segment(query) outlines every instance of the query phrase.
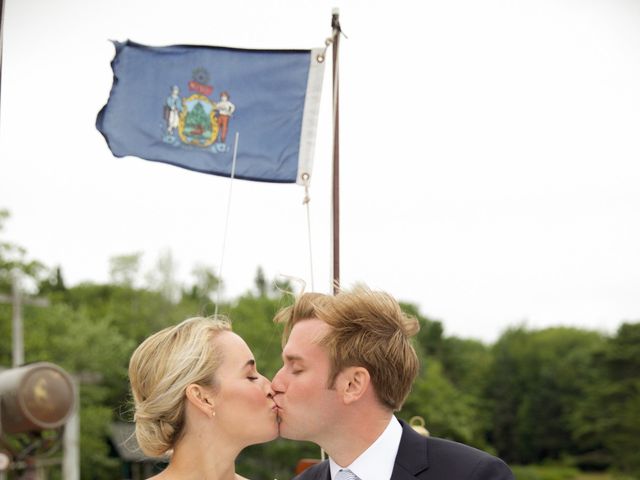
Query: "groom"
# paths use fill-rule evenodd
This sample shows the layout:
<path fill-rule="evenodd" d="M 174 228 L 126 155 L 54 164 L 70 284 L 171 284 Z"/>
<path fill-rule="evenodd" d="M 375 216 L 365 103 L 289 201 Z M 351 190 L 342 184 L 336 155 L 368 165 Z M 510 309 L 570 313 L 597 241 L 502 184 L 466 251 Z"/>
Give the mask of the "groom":
<path fill-rule="evenodd" d="M 432 437 L 423 437 L 393 415 L 403 405 L 419 369 L 418 358 L 409 339 L 420 329 L 416 319 L 403 314 L 397 302 L 387 294 L 359 287 L 351 291 L 332 296 L 310 293 L 301 295 L 292 306 L 284 308 L 276 317 L 276 322 L 284 323 L 283 366 L 273 379 L 272 386 L 280 420 L 280 435 L 285 438 L 315 442 L 325 450 L 331 458 L 308 469 L 296 478 L 300 480 L 437 480 L 514 480 L 511 471 L 502 460 L 466 445 Z"/>

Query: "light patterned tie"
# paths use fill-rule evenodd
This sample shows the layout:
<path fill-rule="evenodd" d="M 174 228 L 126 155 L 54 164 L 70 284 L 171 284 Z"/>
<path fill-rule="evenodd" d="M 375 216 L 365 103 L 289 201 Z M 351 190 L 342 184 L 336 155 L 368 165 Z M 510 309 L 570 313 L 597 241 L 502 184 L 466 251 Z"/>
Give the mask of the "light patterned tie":
<path fill-rule="evenodd" d="M 360 480 L 351 470 L 347 469 L 340 469 L 337 473 L 335 479 L 336 480 Z"/>

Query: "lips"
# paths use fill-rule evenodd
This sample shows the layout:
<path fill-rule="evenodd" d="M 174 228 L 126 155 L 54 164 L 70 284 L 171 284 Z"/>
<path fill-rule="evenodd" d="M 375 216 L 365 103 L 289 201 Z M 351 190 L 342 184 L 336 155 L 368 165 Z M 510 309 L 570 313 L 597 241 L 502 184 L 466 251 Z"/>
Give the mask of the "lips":
<path fill-rule="evenodd" d="M 274 399 L 274 406 L 272 409 L 272 410 L 276 415 L 277 419 L 277 423 L 279 424 L 282 422 L 281 411 L 282 410 L 281 407 L 280 407 Z"/>

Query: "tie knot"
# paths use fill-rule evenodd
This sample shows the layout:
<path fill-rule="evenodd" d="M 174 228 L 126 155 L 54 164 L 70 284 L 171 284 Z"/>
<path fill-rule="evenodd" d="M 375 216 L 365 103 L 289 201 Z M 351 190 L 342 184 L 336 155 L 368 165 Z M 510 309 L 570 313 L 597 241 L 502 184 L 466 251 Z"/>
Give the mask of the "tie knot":
<path fill-rule="evenodd" d="M 359 479 L 351 470 L 347 469 L 340 469 L 337 473 L 335 479 L 336 480 L 359 480 Z"/>

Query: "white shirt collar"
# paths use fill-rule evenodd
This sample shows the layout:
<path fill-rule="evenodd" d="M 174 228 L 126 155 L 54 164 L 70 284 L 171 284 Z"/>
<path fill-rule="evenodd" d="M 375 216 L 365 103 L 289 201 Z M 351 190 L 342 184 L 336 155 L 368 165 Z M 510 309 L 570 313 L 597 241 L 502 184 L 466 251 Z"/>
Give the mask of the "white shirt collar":
<path fill-rule="evenodd" d="M 402 427 L 396 417 L 391 415 L 391 420 L 386 428 L 378 438 L 358 457 L 349 465 L 345 467 L 341 467 L 330 458 L 329 459 L 331 479 L 334 480 L 337 473 L 341 468 L 348 468 L 362 480 L 389 480 L 393 470 L 397 453 L 399 447 L 402 434 Z"/>

